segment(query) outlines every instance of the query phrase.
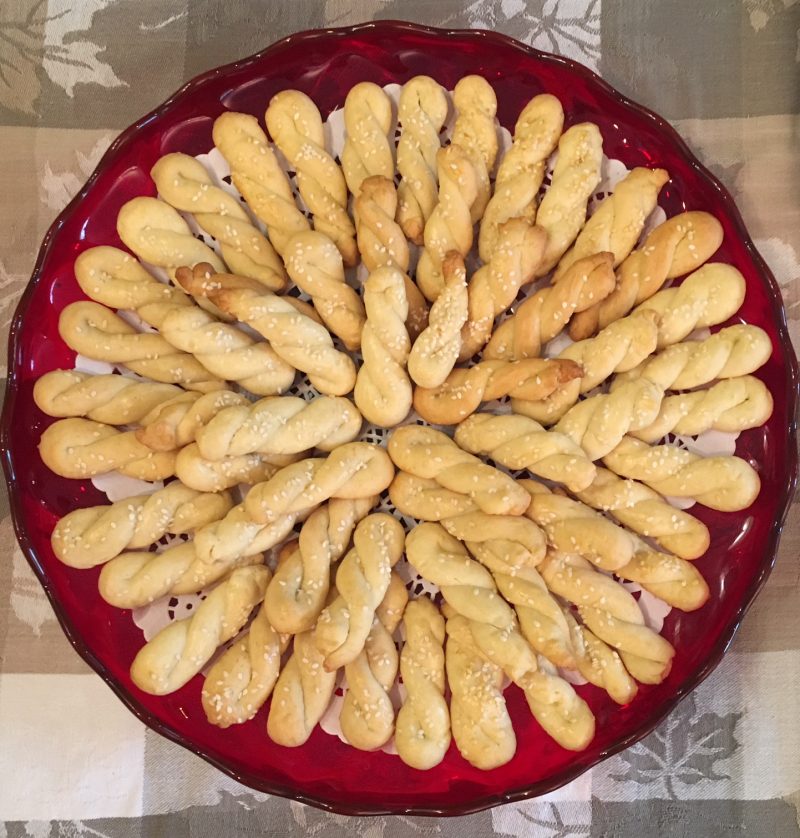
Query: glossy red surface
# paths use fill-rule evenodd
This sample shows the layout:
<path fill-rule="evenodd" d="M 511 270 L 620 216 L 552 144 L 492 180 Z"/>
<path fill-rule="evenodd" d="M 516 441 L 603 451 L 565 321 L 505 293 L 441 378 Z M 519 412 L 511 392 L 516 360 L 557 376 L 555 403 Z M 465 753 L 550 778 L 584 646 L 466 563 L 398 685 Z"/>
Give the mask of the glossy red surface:
<path fill-rule="evenodd" d="M 205 74 L 123 134 L 104 157 L 90 181 L 50 229 L 14 322 L 10 348 L 11 370 L 2 422 L 5 472 L 10 483 L 15 524 L 22 546 L 76 649 L 144 722 L 253 787 L 348 813 L 407 812 L 457 814 L 550 791 L 647 733 L 718 663 L 746 609 L 769 573 L 796 476 L 795 416 L 797 405 L 797 369 L 777 286 L 749 238 L 730 196 L 696 160 L 664 121 L 630 103 L 582 66 L 532 50 L 494 33 L 429 30 L 407 24 L 381 23 L 294 36 L 247 60 Z M 775 352 L 759 374 L 775 397 L 775 411 L 767 427 L 742 434 L 736 452 L 755 463 L 764 485 L 754 506 L 736 515 L 695 508 L 711 529 L 714 545 L 698 563 L 711 588 L 711 601 L 697 614 L 671 613 L 664 633 L 678 648 L 673 669 L 663 685 L 645 687 L 628 707 L 619 708 L 595 687 L 579 688 L 597 716 L 597 736 L 585 753 L 567 753 L 541 732 L 515 686 L 506 692 L 520 745 L 511 763 L 487 774 L 470 767 L 452 746 L 443 764 L 429 772 L 416 772 L 385 753 L 364 754 L 317 730 L 307 745 L 294 751 L 273 745 L 265 735 L 265 709 L 251 723 L 222 731 L 206 723 L 200 704 L 200 678 L 166 699 L 143 694 L 129 681 L 128 668 L 143 639 L 128 614 L 107 607 L 96 592 L 97 571 L 75 571 L 60 564 L 51 553 L 48 537 L 57 518 L 73 508 L 105 500 L 90 484 L 56 478 L 44 468 L 35 446 L 48 420 L 34 406 L 31 395 L 34 379 L 50 369 L 71 366 L 72 355 L 57 336 L 57 315 L 65 304 L 82 296 L 72 275 L 75 255 L 94 244 L 120 244 L 113 225 L 120 205 L 135 195 L 155 193 L 148 171 L 159 155 L 176 150 L 197 154 L 210 149 L 212 120 L 227 108 L 262 116 L 271 94 L 292 86 L 307 92 L 325 113 L 342 104 L 346 91 L 357 81 L 402 82 L 419 73 L 431 74 L 449 88 L 465 73 L 481 73 L 497 91 L 500 121 L 510 129 L 526 100 L 544 90 L 561 98 L 569 124 L 589 119 L 600 124 L 606 154 L 633 165 L 664 166 L 673 176 L 659 199 L 668 216 L 685 209 L 707 209 L 724 223 L 725 241 L 715 259 L 737 266 L 747 278 L 747 298 L 738 317 L 769 331 Z"/>

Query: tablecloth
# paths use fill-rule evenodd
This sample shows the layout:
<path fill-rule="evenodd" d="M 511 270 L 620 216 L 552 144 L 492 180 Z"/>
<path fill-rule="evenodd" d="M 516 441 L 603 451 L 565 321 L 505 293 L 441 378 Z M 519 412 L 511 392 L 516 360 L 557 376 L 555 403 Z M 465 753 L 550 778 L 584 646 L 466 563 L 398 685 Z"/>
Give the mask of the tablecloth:
<path fill-rule="evenodd" d="M 750 231 L 784 291 L 794 341 L 800 341 L 800 189 L 797 136 L 800 107 L 800 4 L 795 0 L 500 0 L 285 0 L 1 0 L 0 5 L 0 322 L 4 338 L 45 230 L 90 173 L 115 135 L 195 74 L 246 55 L 295 30 L 352 24 L 375 18 L 402 18 L 436 26 L 494 28 L 535 46 L 583 61 L 623 92 L 671 120 L 699 156 L 733 192 Z M 144 728 L 69 647 L 39 586 L 16 545 L 3 492 L 0 549 L 0 838 L 63 836 L 210 836 L 237 835 L 396 838 L 407 835 L 510 836 L 800 836 L 800 509 L 796 503 L 787 523 L 776 568 L 719 668 L 649 738 L 549 796 L 456 819 L 342 817 L 249 790 L 177 746 Z"/>

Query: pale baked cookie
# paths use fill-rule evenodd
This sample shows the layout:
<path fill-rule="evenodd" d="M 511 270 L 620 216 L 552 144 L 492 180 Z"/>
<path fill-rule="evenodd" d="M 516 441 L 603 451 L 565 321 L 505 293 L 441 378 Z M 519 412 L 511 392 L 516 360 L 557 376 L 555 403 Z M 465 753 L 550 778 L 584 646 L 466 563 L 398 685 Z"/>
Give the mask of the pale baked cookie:
<path fill-rule="evenodd" d="M 391 100 L 381 87 L 371 82 L 361 82 L 351 88 L 346 97 L 344 106 L 345 140 L 341 157 L 343 173 L 349 190 L 355 197 L 359 195 L 365 179 L 371 176 L 380 176 L 390 179 L 394 176 L 394 163 L 392 147 L 389 136 L 393 127 Z"/>
<path fill-rule="evenodd" d="M 283 551 L 279 565 L 267 589 L 264 605 L 272 625 L 282 632 L 296 634 L 312 628 L 324 605 L 329 589 L 331 568 L 346 552 L 357 523 L 365 517 L 378 500 L 377 495 L 358 499 L 346 499 L 334 498 L 314 511 L 303 524 L 298 540 Z"/>
<path fill-rule="evenodd" d="M 499 557 L 508 568 L 517 568 L 537 566 L 544 557 L 546 549 L 546 541 L 544 533 L 533 521 L 526 517 L 509 515 L 505 516 L 492 515 L 476 510 L 458 516 L 441 519 L 441 523 L 446 531 L 463 542 L 474 552 L 473 547 L 483 550 Z"/>
<path fill-rule="evenodd" d="M 221 459 L 210 459 L 203 457 L 196 442 L 181 448 L 175 459 L 175 473 L 182 482 L 199 491 L 217 492 L 244 483 L 250 484 L 266 480 L 273 476 L 282 466 L 287 464 L 287 458 L 253 453 L 242 455 L 227 456 Z M 288 462 L 295 458 L 289 457 Z"/>
<path fill-rule="evenodd" d="M 217 648 L 238 633 L 253 609 L 262 599 L 270 574 L 268 568 L 257 566 L 234 570 L 229 577 L 212 591 L 189 618 L 173 622 L 154 637 L 138 652 L 131 666 L 131 678 L 138 688 L 151 694 L 162 695 L 174 692 L 198 674 Z"/>
<path fill-rule="evenodd" d="M 475 412 L 481 403 L 511 395 L 514 404 L 541 401 L 571 381 L 580 378 L 582 368 L 573 361 L 565 360 L 530 358 L 517 361 L 485 360 L 469 368 L 455 368 L 440 386 L 432 389 L 417 387 L 414 393 L 414 407 L 423 418 L 432 423 L 445 425 L 456 424 Z"/>
<path fill-rule="evenodd" d="M 368 421 L 381 427 L 391 427 L 403 421 L 410 411 L 412 402 L 412 387 L 406 368 L 410 350 L 410 341 L 405 324 L 408 312 L 403 273 L 398 267 L 380 267 L 372 272 L 364 285 L 364 303 L 367 315 L 361 337 L 362 364 L 358 371 L 353 395 L 356 405 Z"/>
<path fill-rule="evenodd" d="M 51 536 L 51 545 L 56 556 L 67 565 L 78 568 L 94 567 L 109 561 L 124 551 L 146 548 L 158 541 L 166 534 L 183 534 L 223 517 L 233 505 L 229 493 L 200 493 L 175 480 L 151 494 L 131 497 L 111 504 L 73 510 L 58 521 Z"/>
<path fill-rule="evenodd" d="M 558 154 L 550 185 L 541 201 L 536 217 L 537 224 L 548 233 L 548 243 L 544 258 L 537 269 L 537 276 L 544 276 L 556 265 L 573 242 L 584 225 L 588 201 L 600 181 L 602 158 L 602 137 L 597 126 L 592 123 L 581 123 L 570 128 L 562 135 L 558 143 Z"/>
<path fill-rule="evenodd" d="M 603 200 L 578 235 L 572 248 L 563 255 L 559 262 L 554 275 L 555 280 L 576 260 L 601 251 L 613 252 L 615 268 L 627 257 L 638 240 L 647 218 L 656 206 L 659 192 L 670 177 L 666 170 L 637 167 L 615 186 L 614 192 Z"/>
<path fill-rule="evenodd" d="M 232 272 L 256 279 L 272 291 L 279 291 L 285 287 L 286 277 L 281 261 L 270 243 L 256 227 L 240 201 L 220 187 L 202 164 L 196 158 L 180 153 L 171 153 L 160 158 L 151 170 L 151 175 L 158 189 L 160 197 L 178 210 L 192 214 L 198 225 L 219 243 L 222 256 Z"/>
<path fill-rule="evenodd" d="M 442 261 L 449 252 L 454 250 L 464 256 L 470 251 L 473 239 L 473 224 L 469 212 L 478 195 L 478 177 L 473 162 L 465 150 L 453 143 L 437 152 L 438 202 L 428 218 L 424 231 L 424 249 L 421 254 L 416 272 L 416 283 L 429 302 L 435 300 L 443 289 Z"/>
<path fill-rule="evenodd" d="M 352 351 L 360 348 L 361 334 L 366 317 L 363 304 L 356 291 L 346 283 L 341 255 L 332 241 L 320 232 L 312 231 L 294 237 L 287 247 L 284 257 L 288 273 L 297 286 L 310 295 L 315 308 L 330 331 L 341 338 L 346 347 Z"/>
<path fill-rule="evenodd" d="M 408 305 L 406 326 L 412 342 L 426 326 L 428 317 L 428 305 L 420 290 L 407 273 L 409 266 L 409 250 L 403 231 L 395 218 L 398 211 L 398 194 L 390 177 L 374 176 L 363 180 L 358 196 L 353 200 L 359 249 L 364 267 L 370 272 L 380 267 L 395 266 L 402 271 Z"/>
<path fill-rule="evenodd" d="M 403 762 L 419 770 L 428 770 L 441 762 L 450 744 L 450 713 L 444 696 L 445 688 L 445 622 L 435 604 L 425 596 L 408 602 L 403 619 L 406 638 L 400 656 L 400 669 L 406 696 L 396 718 L 395 745 Z"/>
<path fill-rule="evenodd" d="M 82 418 L 67 418 L 56 421 L 43 432 L 39 445 L 39 452 L 43 462 L 49 469 L 60 476 L 74 479 L 87 479 L 114 471 L 118 471 L 127 476 L 146 481 L 162 480 L 173 475 L 176 468 L 176 452 L 155 452 L 138 441 L 133 431 L 121 431 L 111 426 Z"/>
<path fill-rule="evenodd" d="M 397 146 L 397 169 L 401 177 L 398 192 L 397 220 L 406 236 L 417 245 L 422 245 L 425 225 L 437 202 L 437 154 L 441 145 L 440 134 L 448 113 L 448 100 L 443 88 L 429 76 L 416 76 L 403 85 L 399 98 L 398 115 L 401 133 Z"/>
<path fill-rule="evenodd" d="M 570 335 L 575 341 L 589 337 L 612 322 L 629 313 L 631 309 L 657 292 L 667 280 L 682 276 L 698 268 L 714 254 L 722 242 L 723 232 L 720 222 L 708 213 L 697 211 L 681 213 L 666 220 L 648 235 L 641 247 L 633 251 L 619 266 L 616 289 L 610 295 L 575 317 L 570 324 Z"/>
<path fill-rule="evenodd" d="M 564 114 L 560 101 L 554 96 L 545 93 L 533 97 L 522 110 L 515 126 L 512 145 L 501 159 L 495 180 L 494 193 L 486 208 L 481 221 L 479 240 L 479 253 L 482 260 L 488 263 L 495 250 L 498 238 L 498 226 L 509 219 L 521 218 L 533 223 L 537 208 L 536 199 L 544 178 L 548 159 L 556 147 L 563 128 Z"/>
<path fill-rule="evenodd" d="M 584 310 L 613 291 L 615 284 L 612 253 L 599 253 L 576 261 L 553 285 L 544 287 L 526 299 L 515 309 L 514 314 L 498 325 L 481 354 L 486 359 L 518 360 L 523 358 L 538 357 L 544 344 L 556 337 L 575 314 Z"/>
<path fill-rule="evenodd" d="M 309 229 L 309 223 L 296 204 L 289 181 L 256 118 L 248 114 L 225 112 L 215 120 L 212 133 L 214 143 L 230 166 L 232 183 L 245 199 L 250 210 L 266 225 L 269 238 L 276 251 L 283 257 L 289 240 L 294 235 Z"/>
<path fill-rule="evenodd" d="M 457 115 L 453 129 L 452 142 L 462 147 L 470 157 L 474 165 L 477 178 L 477 194 L 471 206 L 471 218 L 473 223 L 481 219 L 491 194 L 490 174 L 494 167 L 498 149 L 497 124 L 496 118 L 497 104 L 496 96 L 490 84 L 482 76 L 470 75 L 460 79 L 454 88 L 453 101 Z"/>
<path fill-rule="evenodd" d="M 309 97 L 297 90 L 284 90 L 272 97 L 265 115 L 267 128 L 273 140 L 295 171 L 300 194 L 313 216 L 314 228 L 334 242 L 347 266 L 352 266 L 358 263 L 358 252 L 355 240 L 355 229 L 347 211 L 348 192 L 342 170 L 326 149 L 323 123 L 318 109 Z"/>
<path fill-rule="evenodd" d="M 430 388 L 441 385 L 456 363 L 461 347 L 461 332 L 468 318 L 468 295 L 464 262 L 460 254 L 453 252 L 445 257 L 442 268 L 445 284 L 443 291 L 431 307 L 427 326 L 414 342 L 408 357 L 408 374 L 417 385 Z"/>

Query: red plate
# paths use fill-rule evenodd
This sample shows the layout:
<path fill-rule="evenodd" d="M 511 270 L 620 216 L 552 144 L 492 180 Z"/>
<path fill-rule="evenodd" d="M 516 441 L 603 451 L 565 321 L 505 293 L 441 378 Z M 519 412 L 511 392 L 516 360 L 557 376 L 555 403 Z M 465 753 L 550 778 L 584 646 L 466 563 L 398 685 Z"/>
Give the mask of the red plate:
<path fill-rule="evenodd" d="M 435 30 L 393 21 L 350 28 L 304 33 L 286 39 L 255 56 L 201 76 L 117 138 L 85 186 L 49 230 L 13 323 L 10 341 L 11 368 L 2 420 L 4 463 L 17 535 L 73 646 L 144 723 L 254 788 L 345 813 L 460 814 L 549 792 L 643 737 L 718 664 L 742 617 L 769 574 L 797 475 L 795 435 L 798 372 L 778 287 L 748 235 L 730 195 L 697 160 L 665 121 L 627 100 L 584 67 L 489 32 Z M 747 278 L 747 300 L 736 318 L 763 327 L 773 339 L 773 357 L 758 373 L 775 397 L 775 410 L 766 427 L 741 434 L 736 452 L 756 464 L 762 480 L 762 493 L 750 509 L 731 515 L 694 507 L 712 531 L 712 548 L 697 564 L 711 587 L 711 601 L 696 614 L 670 613 L 663 632 L 678 650 L 669 679 L 655 687 L 642 686 L 631 705 L 619 709 L 597 687 L 579 687 L 597 717 L 597 736 L 585 753 L 576 754 L 561 749 L 538 728 L 516 686 L 506 692 L 519 743 L 515 759 L 501 768 L 484 773 L 468 765 L 452 746 L 441 766 L 418 773 L 387 753 L 361 753 L 317 729 L 306 746 L 291 750 L 271 744 L 265 733 L 266 710 L 246 725 L 221 730 L 207 724 L 200 703 L 200 678 L 166 699 L 143 694 L 132 684 L 127 670 L 143 638 L 129 616 L 106 605 L 96 591 L 97 570 L 74 571 L 56 561 L 48 541 L 56 520 L 71 509 L 106 501 L 89 483 L 57 478 L 43 466 L 35 446 L 48 422 L 31 400 L 33 381 L 48 370 L 72 366 L 73 356 L 57 336 L 57 316 L 65 304 L 82 297 L 72 273 L 76 255 L 92 245 L 121 245 L 114 228 L 118 209 L 131 197 L 156 193 L 148 172 L 158 157 L 173 150 L 196 154 L 210 150 L 212 121 L 226 109 L 248 112 L 262 119 L 266 104 L 275 92 L 291 86 L 309 94 L 324 114 L 342 104 L 349 87 L 362 80 L 399 83 L 424 72 L 450 89 L 466 73 L 481 73 L 497 92 L 500 122 L 510 130 L 523 105 L 536 93 L 551 92 L 561 99 L 569 124 L 591 119 L 601 127 L 606 155 L 632 166 L 661 166 L 672 175 L 659 200 L 668 217 L 684 210 L 707 210 L 723 223 L 725 240 L 715 259 L 735 265 Z"/>

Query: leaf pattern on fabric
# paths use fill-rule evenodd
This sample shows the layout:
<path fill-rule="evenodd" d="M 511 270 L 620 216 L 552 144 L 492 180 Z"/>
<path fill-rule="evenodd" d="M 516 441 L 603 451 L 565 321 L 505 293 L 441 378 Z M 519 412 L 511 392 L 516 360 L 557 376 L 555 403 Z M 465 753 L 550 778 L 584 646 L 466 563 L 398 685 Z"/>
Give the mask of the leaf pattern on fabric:
<path fill-rule="evenodd" d="M 99 138 L 91 149 L 86 154 L 79 150 L 74 151 L 74 165 L 70 168 L 58 171 L 54 171 L 49 161 L 44 162 L 44 170 L 40 179 L 40 200 L 50 209 L 60 212 L 78 192 L 97 165 L 111 142 L 111 134 Z"/>
<path fill-rule="evenodd" d="M 521 808 L 518 809 L 518 813 L 523 819 L 537 828 L 531 834 L 545 838 L 577 838 L 590 835 L 591 824 L 575 824 L 565 822 L 557 805 L 553 802 L 548 802 L 544 805 L 547 811 L 539 817 L 533 815 Z"/>
<path fill-rule="evenodd" d="M 659 784 L 670 799 L 678 799 L 676 784 L 694 786 L 704 781 L 719 781 L 729 779 L 728 774 L 722 773 L 717 763 L 729 760 L 741 745 L 735 735 L 736 726 L 743 713 L 735 712 L 722 715 L 712 712 L 698 713 L 695 696 L 691 693 L 656 731 L 641 742 L 619 755 L 618 759 L 624 766 L 623 773 L 610 773 L 610 777 L 619 782 L 631 782 L 647 786 Z"/>
<path fill-rule="evenodd" d="M 783 12 L 798 2 L 798 0 L 744 0 L 744 8 L 747 13 L 751 27 L 756 32 L 762 30 L 774 16 Z"/>
<path fill-rule="evenodd" d="M 10 595 L 10 602 L 12 610 L 19 621 L 28 626 L 36 637 L 41 636 L 42 627 L 45 623 L 55 620 L 55 615 L 42 588 L 24 557 L 19 547 L 15 544 L 12 561 L 12 579 Z M 32 838 L 40 838 L 37 834 Z"/>

